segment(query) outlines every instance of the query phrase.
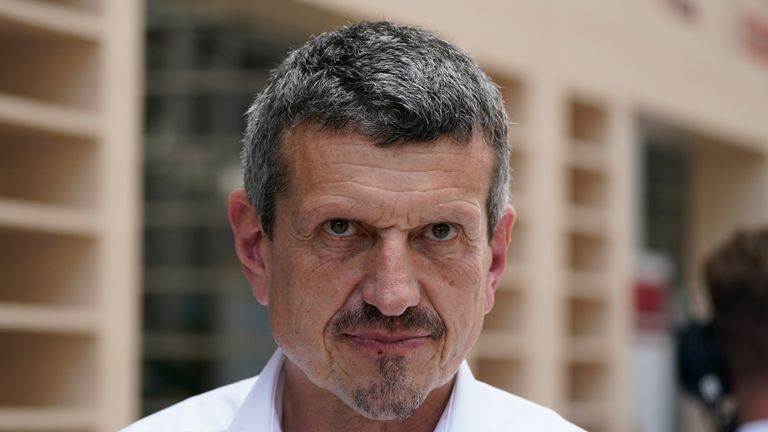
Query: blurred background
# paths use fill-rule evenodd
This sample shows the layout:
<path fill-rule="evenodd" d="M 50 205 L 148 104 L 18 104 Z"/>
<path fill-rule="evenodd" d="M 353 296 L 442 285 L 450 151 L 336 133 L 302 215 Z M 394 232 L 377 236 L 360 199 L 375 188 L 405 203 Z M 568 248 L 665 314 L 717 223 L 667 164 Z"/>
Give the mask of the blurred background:
<path fill-rule="evenodd" d="M 513 234 L 509 266 L 480 339 L 469 360 L 478 378 L 553 408 L 589 431 L 709 431 L 700 409 L 679 392 L 674 365 L 674 329 L 690 319 L 709 315 L 700 277 L 701 259 L 736 228 L 766 224 L 768 215 L 768 0 L 685 0 L 542 2 L 531 0 L 466 2 L 318 0 L 273 1 L 219 0 L 0 0 L 0 431 L 110 431 L 189 396 L 258 373 L 274 349 L 265 309 L 255 303 L 236 260 L 226 216 L 226 196 L 241 183 L 239 152 L 246 108 L 285 53 L 315 34 L 358 20 L 388 19 L 430 28 L 471 54 L 502 88 L 512 122 L 512 198 L 520 217 Z"/>

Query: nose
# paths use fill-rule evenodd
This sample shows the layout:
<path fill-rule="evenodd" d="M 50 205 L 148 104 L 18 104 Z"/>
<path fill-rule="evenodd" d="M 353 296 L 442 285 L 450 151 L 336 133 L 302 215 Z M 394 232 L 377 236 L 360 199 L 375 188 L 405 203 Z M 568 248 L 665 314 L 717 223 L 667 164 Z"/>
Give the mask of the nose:
<path fill-rule="evenodd" d="M 384 316 L 399 316 L 408 308 L 419 304 L 421 295 L 420 288 L 409 254 L 407 239 L 382 239 L 374 249 L 368 261 L 368 275 L 364 282 L 362 293 L 363 301 L 376 307 Z"/>

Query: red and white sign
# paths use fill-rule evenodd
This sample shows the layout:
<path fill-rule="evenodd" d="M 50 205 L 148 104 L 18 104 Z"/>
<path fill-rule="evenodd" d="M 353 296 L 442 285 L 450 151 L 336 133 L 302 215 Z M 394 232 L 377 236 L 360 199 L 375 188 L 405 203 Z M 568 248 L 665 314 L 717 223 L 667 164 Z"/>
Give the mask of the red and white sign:
<path fill-rule="evenodd" d="M 747 56 L 763 66 L 768 67 L 768 0 L 741 0 L 737 13 L 738 19 L 738 32 L 739 44 Z"/>

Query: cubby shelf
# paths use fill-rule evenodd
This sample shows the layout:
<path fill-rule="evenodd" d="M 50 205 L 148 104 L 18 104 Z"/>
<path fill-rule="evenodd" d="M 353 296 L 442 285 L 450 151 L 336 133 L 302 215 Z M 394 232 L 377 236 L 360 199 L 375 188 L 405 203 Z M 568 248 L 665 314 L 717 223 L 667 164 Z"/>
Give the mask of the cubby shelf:
<path fill-rule="evenodd" d="M 36 431 L 57 431 L 94 430 L 96 422 L 96 413 L 92 410 L 80 408 L 58 407 L 47 407 L 43 408 L 35 407 L 0 407 L 0 432 L 25 431 L 31 432 Z"/>
<path fill-rule="evenodd" d="M 92 211 L 58 205 L 47 204 L 0 198 L 0 229 L 28 230 L 33 231 L 84 237 L 91 237 L 96 235 L 98 231 L 98 219 L 96 214 Z"/>
<path fill-rule="evenodd" d="M 478 358 L 489 359 L 520 359 L 524 357 L 525 353 L 525 337 L 508 331 L 484 331 L 481 335 L 474 349 L 475 356 Z"/>
<path fill-rule="evenodd" d="M 69 308 L 61 306 L 15 303 L 2 302 L 0 306 L 0 330 L 41 333 L 81 334 L 86 335 L 96 333 L 97 319 L 93 312 L 86 310 Z"/>
<path fill-rule="evenodd" d="M 592 206 L 573 204 L 570 207 L 567 220 L 568 226 L 571 232 L 598 237 L 605 237 L 609 236 L 610 224 L 610 216 L 605 210 Z"/>
<path fill-rule="evenodd" d="M 566 409 L 566 417 L 570 420 L 590 431 L 603 430 L 607 422 L 609 415 L 609 405 L 604 402 L 593 402 L 571 402 Z"/>
<path fill-rule="evenodd" d="M 498 286 L 498 290 L 517 290 L 524 289 L 527 279 L 525 267 L 523 264 L 515 262 L 516 263 L 507 263 L 507 266 L 499 281 Z"/>
<path fill-rule="evenodd" d="M 607 341 L 601 337 L 579 336 L 571 336 L 568 341 L 567 350 L 567 360 L 571 363 L 586 364 L 605 365 L 611 362 L 609 355 Z"/>
<path fill-rule="evenodd" d="M 35 100 L 28 98 L 5 94 L 0 94 L 0 129 L 5 124 L 9 124 L 67 135 L 92 139 L 97 138 L 99 131 L 99 119 L 97 115 L 83 110 Z"/>
<path fill-rule="evenodd" d="M 608 293 L 609 287 L 609 282 L 607 278 L 603 273 L 586 271 L 572 271 L 568 273 L 568 286 L 567 295 L 571 298 L 594 300 L 604 299 Z"/>
<path fill-rule="evenodd" d="M 26 0 L 3 0 L 0 4 L 0 29 L 0 33 L 21 32 L 27 36 L 57 39 L 62 36 L 90 40 L 97 40 L 101 33 L 101 22 L 97 17 L 69 6 Z"/>
<path fill-rule="evenodd" d="M 138 277 L 137 228 L 139 171 L 132 162 L 138 160 L 138 106 L 133 97 L 139 89 L 136 68 L 139 61 L 139 3 L 119 0 L 0 0 L 0 50 L 7 60 L 0 69 L 0 347 L 0 431 L 24 431 L 98 432 L 118 429 L 131 421 L 135 407 L 134 333 L 136 309 L 132 299 Z M 108 286 L 104 286 L 102 276 L 111 275 Z M 106 181 L 104 174 L 120 181 Z M 111 223 L 117 229 L 101 229 Z"/>
<path fill-rule="evenodd" d="M 596 172 L 604 173 L 608 171 L 610 167 L 608 156 L 607 148 L 596 144 L 577 140 L 573 140 L 568 145 L 569 149 L 568 162 L 570 166 Z"/>

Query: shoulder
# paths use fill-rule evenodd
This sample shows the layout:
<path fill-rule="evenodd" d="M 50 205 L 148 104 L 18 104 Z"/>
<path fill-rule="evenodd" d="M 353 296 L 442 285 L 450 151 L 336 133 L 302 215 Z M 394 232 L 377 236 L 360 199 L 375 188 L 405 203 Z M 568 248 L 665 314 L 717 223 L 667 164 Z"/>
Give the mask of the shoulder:
<path fill-rule="evenodd" d="M 584 432 L 582 429 L 568 422 L 554 411 L 550 409 L 479 381 L 472 381 L 471 385 L 462 401 L 457 403 L 464 403 L 465 407 L 457 407 L 460 412 L 464 413 L 477 425 L 477 419 L 481 419 L 482 430 L 491 431 L 509 431 L 510 425 L 514 425 L 516 429 L 534 432 Z"/>
<path fill-rule="evenodd" d="M 768 431 L 768 419 L 764 420 L 759 420 L 743 424 L 737 429 L 737 432 L 764 432 Z"/>
<path fill-rule="evenodd" d="M 170 431 L 185 432 L 214 432 L 225 431 L 229 426 L 241 405 L 256 381 L 258 377 L 253 377 L 192 397 L 140 420 L 125 428 L 120 432 L 166 432 Z"/>

